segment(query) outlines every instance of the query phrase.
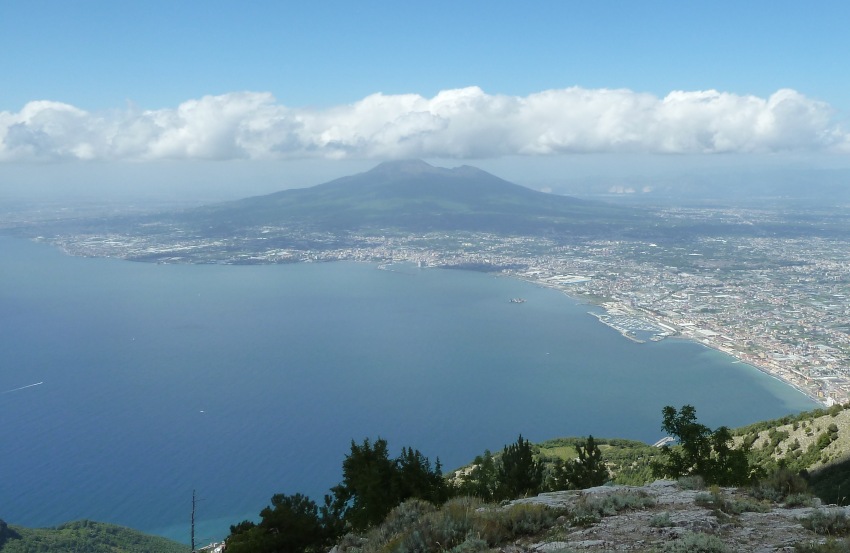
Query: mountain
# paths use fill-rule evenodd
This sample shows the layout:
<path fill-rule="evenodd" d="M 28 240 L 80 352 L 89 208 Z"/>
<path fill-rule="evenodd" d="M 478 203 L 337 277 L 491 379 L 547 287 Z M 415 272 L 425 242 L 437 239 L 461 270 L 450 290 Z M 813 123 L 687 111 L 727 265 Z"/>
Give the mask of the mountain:
<path fill-rule="evenodd" d="M 237 229 L 265 226 L 299 227 L 313 231 L 351 231 L 389 228 L 410 231 L 468 230 L 511 234 L 582 228 L 582 233 L 627 223 L 644 213 L 631 208 L 539 192 L 509 182 L 474 167 L 466 166 L 450 169 L 435 167 L 418 160 L 383 162 L 370 171 L 341 178 L 309 188 L 287 190 L 271 194 L 191 210 L 182 214 L 179 220 L 214 234 L 231 234 Z"/>

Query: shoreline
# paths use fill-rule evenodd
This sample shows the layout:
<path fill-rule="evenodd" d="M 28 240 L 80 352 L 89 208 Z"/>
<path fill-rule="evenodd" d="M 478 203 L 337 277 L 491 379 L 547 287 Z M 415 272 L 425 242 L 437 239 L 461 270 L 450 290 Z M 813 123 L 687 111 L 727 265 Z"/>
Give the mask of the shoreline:
<path fill-rule="evenodd" d="M 822 407 L 829 407 L 828 403 L 805 388 L 787 379 L 776 369 L 758 364 L 746 356 L 733 352 L 726 348 L 716 345 L 705 339 L 701 339 L 684 333 L 673 323 L 642 312 L 635 312 L 635 317 L 640 317 L 664 328 L 676 329 L 676 334 L 669 334 L 663 338 L 673 338 L 695 343 L 728 356 L 740 363 L 748 366 L 776 380 L 802 394 Z M 571 294 L 568 289 L 556 284 L 543 282 L 508 273 L 503 275 L 543 287 L 558 290 L 571 299 L 586 305 L 603 309 L 608 315 L 610 309 L 601 304 L 593 302 L 579 294 Z M 643 344 L 647 341 L 638 339 L 625 333 L 622 329 L 602 319 L 603 315 L 587 312 L 599 322 L 615 330 L 623 337 L 637 344 Z M 613 303 L 622 304 L 614 299 Z"/>

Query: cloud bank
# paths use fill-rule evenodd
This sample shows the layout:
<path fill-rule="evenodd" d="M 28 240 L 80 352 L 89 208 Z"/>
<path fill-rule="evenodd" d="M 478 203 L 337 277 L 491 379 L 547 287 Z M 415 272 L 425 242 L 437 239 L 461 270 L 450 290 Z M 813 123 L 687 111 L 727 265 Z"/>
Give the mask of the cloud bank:
<path fill-rule="evenodd" d="M 78 160 L 255 159 L 339 158 L 376 159 L 419 157 L 442 158 L 492 158 L 510 155 L 554 155 L 566 153 L 724 153 L 829 152 L 850 153 L 850 134 L 836 122 L 833 108 L 790 89 L 781 89 L 767 98 L 714 91 L 674 91 L 663 98 L 629 90 L 571 88 L 545 91 L 522 97 L 488 94 L 476 87 L 442 91 L 431 99 L 413 94 L 395 95 L 373 94 L 353 104 L 322 109 L 292 108 L 279 104 L 270 93 L 239 92 L 185 101 L 175 109 L 141 110 L 134 108 L 94 113 L 55 101 L 32 101 L 17 112 L 0 111 L 0 161 Z"/>

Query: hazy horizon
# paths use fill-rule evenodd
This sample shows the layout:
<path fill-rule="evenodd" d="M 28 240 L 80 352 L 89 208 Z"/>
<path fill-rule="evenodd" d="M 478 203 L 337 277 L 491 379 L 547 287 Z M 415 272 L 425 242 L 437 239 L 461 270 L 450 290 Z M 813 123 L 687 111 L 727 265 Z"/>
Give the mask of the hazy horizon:
<path fill-rule="evenodd" d="M 0 19 L 16 22 L 0 38 L 3 51 L 27 53 L 0 59 L 6 87 L 0 97 L 0 201 L 206 202 L 227 200 L 316 184 L 366 170 L 387 159 L 421 158 L 443 167 L 470 164 L 529 188 L 566 194 L 638 195 L 660 189 L 675 195 L 679 187 L 709 198 L 719 192 L 745 198 L 751 183 L 759 196 L 774 182 L 782 192 L 790 183 L 812 192 L 826 173 L 850 170 L 849 79 L 840 62 L 850 40 L 841 25 L 850 11 L 844 2 L 824 2 L 815 10 L 786 1 L 747 5 L 729 2 L 671 7 L 664 2 L 570 4 L 539 2 L 525 6 L 497 2 L 486 8 L 437 1 L 425 9 L 382 2 L 327 7 L 260 2 L 251 5 L 156 2 L 119 8 L 102 0 L 33 3 L 14 0 L 0 4 Z M 847 181 L 843 172 L 828 194 Z"/>

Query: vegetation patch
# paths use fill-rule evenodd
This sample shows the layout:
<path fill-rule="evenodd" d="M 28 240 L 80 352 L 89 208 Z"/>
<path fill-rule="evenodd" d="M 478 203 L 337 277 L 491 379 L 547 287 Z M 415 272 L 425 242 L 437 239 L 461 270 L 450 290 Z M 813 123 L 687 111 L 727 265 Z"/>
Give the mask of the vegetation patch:
<path fill-rule="evenodd" d="M 7 525 L 0 519 L 0 551 L 6 553 L 67 552 L 106 553 L 189 553 L 190 547 L 164 538 L 146 535 L 138 531 L 119 526 L 85 520 L 68 523 L 52 528 L 30 529 Z"/>
<path fill-rule="evenodd" d="M 668 511 L 654 515 L 650 520 L 648 524 L 652 527 L 658 528 L 669 527 L 675 526 Z"/>
<path fill-rule="evenodd" d="M 442 508 L 430 510 L 416 500 L 403 503 L 391 512 L 386 521 L 363 536 L 346 536 L 339 545 L 339 552 L 376 553 L 399 553 L 413 551 L 422 553 L 452 551 L 456 553 L 482 551 L 522 536 L 537 533 L 554 525 L 560 511 L 540 505 L 520 504 L 505 508 L 483 503 L 477 499 L 465 497 L 453 499 L 444 504 Z"/>
<path fill-rule="evenodd" d="M 807 529 L 821 535 L 838 536 L 842 536 L 850 533 L 850 521 L 843 510 L 837 509 L 816 509 L 809 515 L 800 519 L 802 526 Z"/>
<path fill-rule="evenodd" d="M 826 542 L 802 542 L 794 545 L 794 551 L 797 553 L 850 553 L 850 544 L 845 540 L 828 539 Z"/>
<path fill-rule="evenodd" d="M 624 510 L 631 510 L 642 509 L 654 506 L 656 502 L 654 498 L 642 491 L 624 491 L 600 495 L 585 495 L 581 497 L 570 514 L 569 519 L 572 526 L 585 527 L 598 523 L 603 517 L 615 515 Z"/>
<path fill-rule="evenodd" d="M 726 546 L 720 538 L 709 534 L 699 533 L 686 533 L 679 539 L 668 543 L 663 546 L 661 550 L 664 553 L 730 553 L 731 550 Z"/>
<path fill-rule="evenodd" d="M 767 512 L 771 510 L 771 506 L 769 503 L 748 498 L 730 498 L 720 489 L 715 486 L 711 488 L 710 492 L 698 494 L 694 500 L 696 504 L 710 509 L 717 513 L 723 513 L 727 515 L 736 515 L 746 512 Z"/>
<path fill-rule="evenodd" d="M 756 499 L 763 499 L 775 502 L 782 502 L 787 500 L 791 496 L 795 496 L 795 501 L 799 501 L 801 496 L 807 496 L 808 484 L 802 476 L 785 468 L 779 468 L 768 476 L 760 480 L 752 487 L 751 492 Z"/>

